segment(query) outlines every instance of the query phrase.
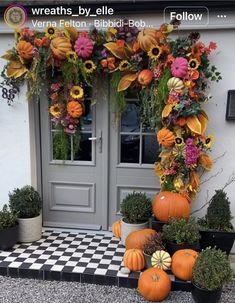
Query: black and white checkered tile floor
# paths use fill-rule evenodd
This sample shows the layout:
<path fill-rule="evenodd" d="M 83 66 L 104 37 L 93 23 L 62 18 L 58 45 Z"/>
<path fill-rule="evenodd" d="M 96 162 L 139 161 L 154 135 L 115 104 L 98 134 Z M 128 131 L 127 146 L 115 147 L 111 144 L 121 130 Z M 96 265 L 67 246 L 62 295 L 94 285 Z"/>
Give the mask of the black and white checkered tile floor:
<path fill-rule="evenodd" d="M 125 250 L 118 239 L 109 234 L 99 234 L 85 233 L 65 232 L 49 230 L 44 230 L 42 237 L 39 241 L 27 244 L 18 244 L 8 251 L 0 251 L 0 275 L 4 275 L 14 277 L 23 277 L 50 280 L 60 280 L 112 285 L 116 285 L 121 287 L 136 287 L 140 272 L 133 272 L 128 275 L 120 272 L 122 265 L 122 261 Z M 190 289 L 190 283 L 175 280 L 173 275 L 170 276 L 173 282 L 173 289 L 179 289 L 186 290 Z"/>

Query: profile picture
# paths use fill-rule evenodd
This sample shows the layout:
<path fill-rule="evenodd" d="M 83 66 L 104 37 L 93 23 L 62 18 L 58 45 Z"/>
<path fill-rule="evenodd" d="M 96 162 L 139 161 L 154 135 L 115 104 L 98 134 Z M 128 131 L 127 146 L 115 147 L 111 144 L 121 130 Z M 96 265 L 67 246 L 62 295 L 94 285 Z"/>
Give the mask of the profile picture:
<path fill-rule="evenodd" d="M 27 13 L 24 7 L 23 6 L 14 4 L 15 5 L 8 6 L 5 11 L 4 14 L 4 20 L 6 24 L 10 27 L 14 28 L 18 28 L 24 25 L 27 20 Z"/>

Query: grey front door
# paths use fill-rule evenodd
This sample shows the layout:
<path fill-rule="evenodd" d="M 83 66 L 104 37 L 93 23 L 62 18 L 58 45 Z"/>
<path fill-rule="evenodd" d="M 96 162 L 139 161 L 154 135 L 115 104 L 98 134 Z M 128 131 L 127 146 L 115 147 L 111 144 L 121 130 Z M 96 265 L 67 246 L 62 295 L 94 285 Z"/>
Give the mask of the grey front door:
<path fill-rule="evenodd" d="M 114 123 L 114 118 L 109 110 L 108 101 L 108 88 L 99 89 L 96 98 L 96 105 L 91 105 L 92 99 L 85 100 L 86 112 L 82 128 L 81 150 L 74 154 L 73 149 L 73 137 L 67 136 L 71 146 L 67 160 L 62 160 L 55 150 L 54 143 L 58 135 L 50 121 L 48 113 L 48 102 L 45 96 L 40 102 L 41 126 L 42 172 L 42 186 L 44 206 L 43 210 L 44 226 L 64 227 L 94 229 L 108 229 L 120 215 L 119 210 L 122 199 L 129 193 L 136 191 L 146 192 L 148 196 L 153 197 L 158 190 L 157 179 L 154 175 L 153 164 L 157 157 L 158 147 L 156 141 L 155 133 L 141 125 L 139 115 L 139 101 L 135 98 L 127 98 L 127 109 L 118 124 Z"/>
<path fill-rule="evenodd" d="M 67 156 L 67 160 L 63 160 L 62 156 L 58 152 L 55 147 L 55 142 L 60 139 L 60 135 L 53 125 L 50 121 L 48 111 L 48 100 L 46 96 L 42 97 L 40 103 L 41 137 L 42 173 L 43 213 L 43 224 L 46 226 L 92 229 L 107 229 L 108 193 L 107 171 L 108 135 L 108 113 L 107 98 L 103 93 L 101 97 L 97 94 L 97 102 L 94 106 L 90 97 L 85 100 L 85 116 L 82 126 L 80 150 L 77 154 L 73 150 L 74 146 L 73 137 L 68 135 L 66 140 L 69 140 L 71 147 Z"/>

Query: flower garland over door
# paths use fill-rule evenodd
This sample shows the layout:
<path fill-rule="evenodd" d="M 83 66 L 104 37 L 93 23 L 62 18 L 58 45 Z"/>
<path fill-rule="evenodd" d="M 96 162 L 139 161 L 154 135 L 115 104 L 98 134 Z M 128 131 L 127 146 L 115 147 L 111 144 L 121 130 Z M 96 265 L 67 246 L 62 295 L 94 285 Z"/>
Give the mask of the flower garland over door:
<path fill-rule="evenodd" d="M 16 45 L 1 57 L 9 61 L 2 74 L 5 80 L 4 96 L 11 101 L 18 89 L 19 85 L 23 80 L 27 80 L 29 85 L 28 98 L 39 97 L 41 91 L 45 81 L 51 83 L 49 92 L 50 104 L 49 110 L 52 122 L 64 134 L 74 135 L 77 139 L 77 148 L 79 148 L 80 125 L 84 112 L 84 104 L 86 96 L 90 94 L 89 88 L 93 85 L 97 76 L 103 78 L 110 74 L 114 98 L 114 107 L 118 117 L 125 109 L 125 95 L 129 92 L 134 92 L 138 95 L 140 102 L 141 123 L 146 126 L 156 131 L 161 150 L 155 165 L 156 175 L 160 177 L 161 189 L 180 193 L 186 196 L 189 200 L 194 197 L 199 188 L 200 182 L 200 176 L 204 170 L 210 170 L 212 166 L 212 160 L 208 153 L 213 142 L 213 136 L 205 134 L 207 126 L 208 118 L 201 105 L 209 99 L 208 89 L 210 81 L 219 81 L 221 77 L 215 66 L 211 66 L 208 57 L 216 47 L 216 43 L 212 42 L 207 46 L 199 41 L 200 35 L 194 32 L 187 36 L 171 40 L 168 35 L 179 28 L 176 22 L 161 25 L 159 29 L 147 28 L 140 31 L 134 27 L 129 27 L 124 21 L 124 27 L 110 28 L 106 31 L 99 31 L 95 28 L 88 32 L 79 32 L 76 28 L 68 27 L 61 30 L 49 26 L 43 33 L 27 28 L 18 30 L 15 35 Z"/>

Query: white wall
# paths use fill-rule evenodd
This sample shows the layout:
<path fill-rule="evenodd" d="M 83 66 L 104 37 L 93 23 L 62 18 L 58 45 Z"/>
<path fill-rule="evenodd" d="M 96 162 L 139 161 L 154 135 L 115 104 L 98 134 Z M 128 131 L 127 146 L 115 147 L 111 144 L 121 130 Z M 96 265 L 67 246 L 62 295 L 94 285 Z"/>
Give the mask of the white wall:
<path fill-rule="evenodd" d="M 235 59 L 234 55 L 235 43 L 235 26 L 231 23 L 225 26 L 232 27 L 234 29 L 223 29 L 225 24 L 217 24 L 216 18 L 211 22 L 210 27 L 220 27 L 220 29 L 201 30 L 201 40 L 205 42 L 216 41 L 218 46 L 217 50 L 211 55 L 211 62 L 214 63 L 222 74 L 223 80 L 217 84 L 213 83 L 211 87 L 211 92 L 213 99 L 207 104 L 204 107 L 210 118 L 207 132 L 215 134 L 215 142 L 213 149 L 212 156 L 216 158 L 226 152 L 226 155 L 218 160 L 215 164 L 212 171 L 203 175 L 203 180 L 209 178 L 222 169 L 222 173 L 216 177 L 203 184 L 196 200 L 192 204 L 192 210 L 197 209 L 206 202 L 207 189 L 209 192 L 209 198 L 213 195 L 215 189 L 221 188 L 235 169 L 235 122 L 226 122 L 225 118 L 227 94 L 228 89 L 235 89 Z M 19 100 L 12 107 L 8 107 L 2 100 L 0 106 L 0 138 L 1 142 L 0 155 L 0 169 L 1 173 L 0 192 L 0 203 L 6 202 L 8 191 L 15 187 L 30 183 L 30 165 L 28 125 L 28 114 L 27 103 L 21 91 Z M 235 216 L 235 182 L 226 190 L 231 201 L 232 214 Z M 12 46 L 13 42 L 9 36 L 0 35 L 1 47 L 1 53 Z M 157 26 L 162 22 L 161 16 L 151 16 L 147 18 L 142 16 L 140 17 L 152 25 Z M 0 68 L 4 64 L 4 60 L 0 60 Z M 197 215 L 203 216 L 205 209 Z M 233 223 L 235 227 L 235 219 Z"/>
<path fill-rule="evenodd" d="M 0 89 L 0 208 L 4 203 L 8 202 L 8 192 L 16 187 L 20 187 L 31 182 L 30 171 L 29 133 L 28 106 L 25 94 L 25 90 L 23 89 L 12 106 L 8 106 L 6 101 L 2 97 Z M 2 54 L 13 46 L 13 42 L 12 35 L 6 35 L 0 34 L 0 46 L 1 44 L 0 53 Z M 6 62 L 6 61 L 0 58 L 0 72 Z"/>

